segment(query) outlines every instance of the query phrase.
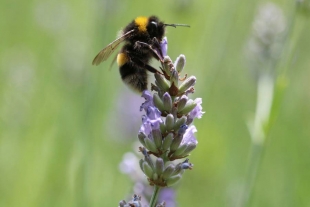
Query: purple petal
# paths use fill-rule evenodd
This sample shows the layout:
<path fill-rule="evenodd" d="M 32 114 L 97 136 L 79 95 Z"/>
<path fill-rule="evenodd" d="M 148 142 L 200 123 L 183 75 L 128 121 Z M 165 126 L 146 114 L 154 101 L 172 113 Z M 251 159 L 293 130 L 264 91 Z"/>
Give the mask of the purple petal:
<path fill-rule="evenodd" d="M 200 119 L 205 112 L 202 112 L 202 108 L 201 103 L 202 105 L 202 100 L 201 98 L 197 98 L 193 101 L 197 104 L 195 108 L 190 112 L 188 116 L 189 116 L 190 120 L 191 119 L 197 118 Z"/>
<path fill-rule="evenodd" d="M 150 106 L 154 106 L 153 101 L 153 97 L 150 91 L 146 90 L 145 89 L 142 93 L 142 97 L 145 98 L 145 102 L 141 104 L 143 105 L 140 106 L 140 110 L 141 112 L 144 108 L 145 111 L 147 111 L 147 108 Z"/>
<path fill-rule="evenodd" d="M 164 37 L 160 44 L 161 49 L 163 57 L 167 56 L 168 44 L 167 37 Z"/>
<path fill-rule="evenodd" d="M 152 127 L 150 122 L 147 118 L 144 122 L 143 120 L 142 126 L 141 124 L 140 131 L 138 132 L 143 132 L 144 134 L 149 135 L 151 133 L 152 129 Z"/>
<path fill-rule="evenodd" d="M 181 144 L 182 145 L 186 143 L 193 143 L 198 144 L 198 142 L 194 136 L 194 133 L 198 131 L 197 130 L 195 126 L 193 125 L 191 125 L 186 131 L 184 135 L 183 134 L 183 138 Z"/>
<path fill-rule="evenodd" d="M 161 112 L 154 106 L 149 106 L 146 111 L 146 114 L 148 118 L 153 119 L 157 119 L 161 117 Z"/>
<path fill-rule="evenodd" d="M 153 129 L 159 129 L 161 123 L 163 122 L 161 118 L 161 113 L 157 108 L 153 106 L 148 106 L 146 110 L 146 116 L 145 114 L 142 118 L 142 124 L 140 130 L 140 132 L 142 132 L 148 135 L 152 132 Z"/>

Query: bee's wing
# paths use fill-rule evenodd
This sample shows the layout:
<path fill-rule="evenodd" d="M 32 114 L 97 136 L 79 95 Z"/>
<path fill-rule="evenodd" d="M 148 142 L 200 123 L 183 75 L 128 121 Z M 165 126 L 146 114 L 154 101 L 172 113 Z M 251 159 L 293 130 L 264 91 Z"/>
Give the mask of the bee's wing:
<path fill-rule="evenodd" d="M 101 62 L 106 60 L 112 53 L 120 44 L 122 42 L 129 36 L 134 32 L 134 30 L 130 30 L 130 31 L 126 33 L 112 42 L 99 52 L 95 58 L 94 59 L 92 63 L 94 65 L 99 65 Z"/>

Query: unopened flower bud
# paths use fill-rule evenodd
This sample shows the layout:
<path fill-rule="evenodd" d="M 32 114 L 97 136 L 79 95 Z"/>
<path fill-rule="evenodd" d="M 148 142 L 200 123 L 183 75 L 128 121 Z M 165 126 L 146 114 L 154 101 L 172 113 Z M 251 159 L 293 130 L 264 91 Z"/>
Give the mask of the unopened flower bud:
<path fill-rule="evenodd" d="M 151 166 L 148 166 L 150 165 L 146 162 L 143 162 L 142 167 L 143 167 L 143 171 L 147 177 L 152 178 L 153 174 L 153 170 Z"/>
<path fill-rule="evenodd" d="M 181 114 L 185 115 L 192 111 L 196 106 L 198 104 L 196 103 L 192 100 L 190 99 L 185 106 L 180 112 L 179 110 L 179 114 Z"/>
<path fill-rule="evenodd" d="M 192 169 L 188 167 L 193 165 L 187 161 L 189 161 L 189 159 L 186 159 L 186 160 L 180 163 L 175 166 L 175 170 L 172 175 L 174 176 L 175 175 L 179 174 L 183 174 L 184 170 L 187 169 Z"/>
<path fill-rule="evenodd" d="M 174 86 L 178 86 L 179 76 L 177 71 L 176 70 L 172 70 L 171 73 L 170 80 L 171 84 L 174 84 Z"/>
<path fill-rule="evenodd" d="M 182 175 L 184 171 L 185 170 L 181 167 L 182 163 L 179 163 L 179 164 L 175 166 L 175 169 L 173 173 L 172 172 L 172 176 L 178 175 L 178 174 Z"/>
<path fill-rule="evenodd" d="M 175 124 L 173 129 L 176 131 L 177 130 L 183 125 L 186 123 L 187 119 L 187 117 L 185 116 L 183 116 L 177 120 Z"/>
<path fill-rule="evenodd" d="M 191 87 L 195 85 L 196 81 L 196 77 L 195 76 L 191 76 L 184 81 L 183 82 L 179 87 L 179 93 L 181 94 L 183 93 Z"/>
<path fill-rule="evenodd" d="M 181 111 L 185 106 L 188 100 L 188 97 L 185 95 L 183 95 L 178 102 L 177 107 L 178 111 Z"/>
<path fill-rule="evenodd" d="M 183 144 L 185 145 L 180 145 L 176 151 L 174 152 L 172 157 L 174 158 L 181 157 L 180 154 L 181 156 L 187 147 L 187 145 Z"/>
<path fill-rule="evenodd" d="M 178 148 L 182 140 L 183 136 L 184 135 L 181 136 L 179 135 L 175 137 L 172 142 L 170 146 L 170 151 L 173 152 Z"/>
<path fill-rule="evenodd" d="M 145 143 L 144 138 L 145 140 L 146 136 L 143 132 L 139 132 L 138 137 L 139 140 L 141 144 L 145 147 Z"/>
<path fill-rule="evenodd" d="M 179 73 L 182 71 L 185 65 L 186 61 L 185 57 L 182 53 L 176 60 L 174 64 L 176 69 L 178 72 Z"/>
<path fill-rule="evenodd" d="M 160 110 L 162 110 L 160 111 L 164 110 L 164 105 L 162 100 L 156 92 L 153 97 L 153 102 L 156 107 Z"/>
<path fill-rule="evenodd" d="M 162 146 L 162 150 L 164 151 L 168 150 L 172 142 L 173 138 L 173 134 L 171 133 L 169 133 L 164 139 Z"/>
<path fill-rule="evenodd" d="M 164 162 L 162 158 L 157 158 L 155 164 L 155 170 L 158 175 L 161 175 L 163 173 L 164 169 Z"/>
<path fill-rule="evenodd" d="M 169 87 L 170 87 L 170 83 L 167 81 L 163 75 L 157 73 L 156 72 L 154 76 L 155 76 L 157 86 L 163 91 L 168 91 Z"/>
<path fill-rule="evenodd" d="M 160 130 L 163 135 L 166 131 L 166 127 L 165 123 L 161 122 L 163 123 L 160 123 Z"/>
<path fill-rule="evenodd" d="M 169 131 L 174 127 L 174 116 L 172 114 L 168 114 L 165 121 L 166 126 L 166 130 Z"/>
<path fill-rule="evenodd" d="M 164 109 L 168 112 L 170 112 L 172 108 L 172 101 L 171 97 L 167 91 L 165 94 L 164 92 L 163 99 Z"/>
<path fill-rule="evenodd" d="M 154 142 L 156 146 L 156 149 L 160 148 L 162 144 L 162 135 L 159 129 L 154 129 L 153 131 L 152 129 L 152 134 Z"/>
<path fill-rule="evenodd" d="M 170 66 L 172 63 L 172 61 L 169 56 L 165 56 L 167 57 L 164 57 L 163 71 L 169 76 L 171 76 Z"/>
<path fill-rule="evenodd" d="M 173 164 L 169 164 L 165 169 L 163 172 L 162 177 L 162 178 L 166 180 L 167 179 L 171 176 L 175 169 L 175 166 Z"/>
<path fill-rule="evenodd" d="M 173 106 L 171 112 L 171 113 L 174 117 L 176 121 L 177 115 L 177 108 Z"/>
<path fill-rule="evenodd" d="M 146 162 L 142 159 L 140 159 L 139 162 L 140 169 L 143 171 L 143 162 Z"/>
<path fill-rule="evenodd" d="M 146 147 L 146 148 L 152 152 L 157 152 L 157 149 L 155 144 L 154 141 L 148 138 L 144 139 Z"/>
<path fill-rule="evenodd" d="M 180 175 L 176 175 L 171 177 L 166 181 L 167 186 L 169 187 L 177 183 L 178 183 L 182 176 Z"/>
<path fill-rule="evenodd" d="M 149 154 L 148 153 L 144 147 L 142 150 L 142 152 L 144 156 L 144 161 L 147 162 L 150 167 L 152 167 L 152 169 L 154 169 L 154 165 L 152 159 L 151 159 Z"/>
<path fill-rule="evenodd" d="M 190 142 L 189 144 L 188 142 L 186 149 L 184 150 L 182 155 L 180 156 L 185 156 L 189 154 L 190 152 L 196 148 L 197 144 L 197 143 Z"/>

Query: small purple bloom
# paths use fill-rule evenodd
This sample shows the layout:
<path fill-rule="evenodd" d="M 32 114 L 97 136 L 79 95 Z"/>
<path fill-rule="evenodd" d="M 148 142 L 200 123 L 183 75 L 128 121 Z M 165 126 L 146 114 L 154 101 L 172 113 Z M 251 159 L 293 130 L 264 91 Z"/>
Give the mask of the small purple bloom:
<path fill-rule="evenodd" d="M 142 118 L 142 125 L 141 125 L 139 133 L 141 133 L 141 132 L 145 134 L 145 135 L 149 135 L 151 133 L 152 129 L 151 124 L 149 120 L 146 115 L 143 115 Z"/>
<path fill-rule="evenodd" d="M 144 92 L 143 90 L 142 96 L 146 101 L 141 105 L 140 110 L 140 111 L 144 109 L 144 110 L 146 113 L 146 115 L 143 115 L 142 118 L 142 124 L 140 130 L 140 132 L 142 132 L 147 135 L 149 135 L 152 131 L 154 129 L 159 129 L 160 123 L 162 123 L 163 122 L 161 118 L 161 113 L 154 105 L 153 101 L 153 97 L 151 93 L 147 90 L 145 90 Z"/>
<path fill-rule="evenodd" d="M 202 105 L 202 100 L 201 98 L 197 98 L 193 101 L 197 104 L 195 108 L 189 113 L 188 118 L 192 120 L 195 118 L 196 118 L 200 119 L 205 112 L 202 112 L 202 108 L 201 103 Z"/>
<path fill-rule="evenodd" d="M 149 106 L 146 111 L 146 115 L 149 119 L 154 120 L 161 118 L 161 112 L 154 106 Z"/>
<path fill-rule="evenodd" d="M 183 134 L 183 138 L 181 144 L 182 145 L 188 143 L 193 143 L 198 144 L 198 142 L 194 136 L 194 133 L 198 131 L 197 130 L 195 126 L 193 125 L 191 125 L 186 131 L 184 135 Z"/>
<path fill-rule="evenodd" d="M 181 164 L 181 168 L 184 169 L 190 169 L 190 171 L 193 167 L 193 164 L 186 162 L 185 162 Z"/>
<path fill-rule="evenodd" d="M 168 44 L 167 37 L 164 37 L 162 41 L 161 40 L 160 45 L 163 57 L 167 56 Z"/>
<path fill-rule="evenodd" d="M 184 124 L 183 126 L 182 124 L 178 132 L 179 135 L 184 135 L 185 134 L 187 129 L 188 129 L 188 126 Z"/>
<path fill-rule="evenodd" d="M 144 109 L 147 113 L 147 108 L 150 106 L 154 106 L 153 100 L 153 96 L 150 91 L 146 90 L 145 89 L 142 93 L 142 97 L 145 98 L 146 101 L 143 103 L 142 104 L 140 107 L 140 111 L 142 111 Z"/>
<path fill-rule="evenodd" d="M 153 129 L 159 129 L 161 123 L 163 122 L 161 118 L 161 113 L 157 108 L 153 106 L 149 106 L 146 110 L 146 115 L 143 115 L 142 118 L 142 124 L 140 130 L 140 132 L 142 132 L 147 135 L 150 135 Z"/>

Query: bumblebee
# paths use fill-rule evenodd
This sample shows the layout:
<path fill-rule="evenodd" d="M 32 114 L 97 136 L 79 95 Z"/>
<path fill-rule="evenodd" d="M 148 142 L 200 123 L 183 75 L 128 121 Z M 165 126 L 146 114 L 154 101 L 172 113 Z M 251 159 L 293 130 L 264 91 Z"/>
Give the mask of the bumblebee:
<path fill-rule="evenodd" d="M 99 52 L 92 62 L 93 65 L 99 65 L 103 60 L 104 62 L 123 41 L 124 43 L 123 47 L 120 50 L 116 58 L 122 80 L 131 88 L 139 92 L 147 89 L 148 82 L 147 79 L 147 71 L 154 73 L 161 73 L 149 64 L 152 58 L 162 61 L 163 55 L 160 45 L 165 35 L 165 27 L 170 26 L 174 27 L 179 26 L 184 26 L 189 27 L 189 25 L 179 24 L 166 24 L 161 21 L 155 16 L 151 16 L 149 17 L 137 17 L 123 29 L 120 36 Z"/>

